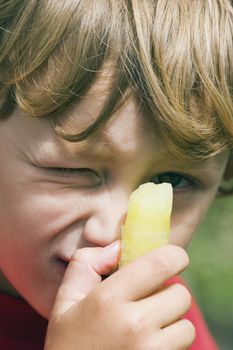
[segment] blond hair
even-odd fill
[[[231,2],[226,0],[61,0],[0,0],[0,117],[5,119],[16,105],[29,116],[51,118],[55,128],[61,136],[72,142],[79,141],[89,136],[104,125],[118,107],[127,97],[129,91],[135,93],[144,113],[156,126],[171,151],[178,156],[200,161],[232,148],[233,124],[233,101],[232,97],[233,75],[233,12]],[[111,93],[98,117],[85,131],[79,134],[68,134],[61,126],[60,114],[82,98],[99,77],[105,63],[111,61],[114,72],[114,81],[111,88]]]

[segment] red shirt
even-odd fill
[[[193,350],[220,350],[218,346],[210,332],[203,317],[199,308],[193,296],[192,298],[192,302],[191,307],[187,313],[185,314],[184,318],[188,319],[192,322],[195,327],[196,333],[196,338],[194,342],[190,348],[188,349]],[[169,283],[180,283],[186,286],[187,289],[191,292],[186,283],[178,276],[171,279],[170,279]]]
[[[0,350],[43,350],[43,346],[47,325],[47,321],[39,315],[22,299],[9,296],[4,294],[0,294]],[[219,350],[219,349],[209,331],[197,305],[194,299],[193,299],[191,308],[185,316],[188,319],[195,325],[196,331],[196,339],[194,343],[190,348],[192,350]],[[176,277],[171,280],[171,283],[177,282],[185,284],[180,278]]]

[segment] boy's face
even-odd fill
[[[142,182],[162,180],[161,174],[169,173],[165,180],[174,183],[174,206],[172,218],[171,242],[186,247],[204,216],[217,191],[227,162],[227,154],[195,166],[171,156],[149,121],[140,114],[135,99],[131,96],[128,101],[118,110],[102,131],[84,142],[72,144],[59,138],[52,128],[48,119],[34,119],[24,116],[18,109],[7,119],[0,122],[0,242],[0,264],[2,272],[0,279],[0,289],[14,294],[14,288],[41,314],[48,318],[57,289],[62,280],[67,263],[76,249],[88,246],[105,246],[120,237],[121,226],[127,210],[128,197]],[[91,92],[70,113],[70,117],[78,120],[78,129],[86,127],[86,121],[92,120],[101,107],[105,96],[96,89]],[[11,283],[4,281],[3,274]]]

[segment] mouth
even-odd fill
[[[64,257],[62,257],[58,256],[56,259],[58,265],[63,272],[64,274],[65,272],[66,271],[70,261],[68,258]],[[107,274],[109,275],[101,275],[101,280],[103,281],[109,277],[111,275]]]
[[[69,263],[70,262],[62,258],[58,257],[57,257],[56,261],[61,270],[65,272],[68,266]]]

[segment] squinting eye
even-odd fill
[[[62,175],[83,175],[90,174],[92,171],[90,169],[82,168],[66,168],[58,167],[49,168],[55,172],[59,172]]]
[[[101,181],[100,177],[99,176],[94,170],[86,168],[72,168],[54,167],[50,167],[52,168],[48,168],[48,170],[57,176],[59,176],[65,179],[75,179],[76,182],[83,185],[83,186],[87,185],[98,185]]]
[[[152,182],[159,184],[163,182],[166,182],[171,184],[174,189],[183,189],[189,187],[193,185],[193,181],[190,179],[180,174],[176,173],[164,173],[153,177]]]

